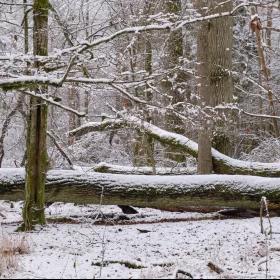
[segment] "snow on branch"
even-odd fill
[[[143,131],[161,143],[179,148],[186,153],[198,158],[198,144],[185,136],[170,132],[167,131],[147,122],[135,117],[122,114],[120,119],[107,119],[100,123],[96,122],[86,124],[68,133],[72,136],[80,136],[96,131],[100,132],[108,130],[125,128],[125,127]],[[280,177],[280,163],[272,163],[250,162],[234,159],[223,154],[212,148],[212,152],[214,168],[215,173],[220,174],[226,174],[253,175],[267,177]]]
[[[74,170],[78,171],[91,172],[105,173],[112,174],[135,175],[162,175],[160,176],[167,175],[173,176],[176,175],[195,175],[196,173],[196,168],[194,167],[179,167],[177,166],[169,168],[159,167],[156,168],[156,174],[154,174],[154,172],[153,167],[145,166],[147,167],[138,167],[126,166],[114,165],[103,162],[98,164],[91,167],[78,166],[74,166]]]
[[[77,111],[78,110],[73,109],[58,102],[57,102],[52,98],[45,95],[39,94],[39,95],[33,92],[27,91],[19,90],[20,93],[33,97],[37,98],[44,101],[49,104],[53,105],[71,113],[72,113],[78,116],[79,117],[85,117],[86,115],[86,113]]]
[[[217,19],[223,17],[233,16],[237,14],[239,10],[245,7],[254,6],[261,6],[261,3],[253,2],[246,2],[236,6],[231,12],[217,13],[212,15],[194,18],[192,19],[189,18],[174,22],[170,22],[163,24],[154,24],[143,26],[129,27],[118,31],[110,35],[102,37],[98,39],[93,40],[92,42],[86,41],[76,46],[57,51],[57,53],[49,57],[53,62],[55,59],[59,59],[64,55],[77,55],[81,54],[90,49],[109,42],[121,36],[128,34],[136,34],[148,32],[153,31],[176,30],[182,28],[187,25],[193,24],[205,21]],[[12,57],[0,57],[0,60],[8,60],[13,59]],[[47,62],[48,57],[43,57],[44,61]],[[30,60],[35,59],[34,57],[30,56],[29,58]]]
[[[182,28],[187,25],[205,21],[217,19],[222,17],[233,16],[241,9],[245,7],[252,6],[258,6],[262,4],[254,2],[246,2],[248,3],[243,3],[237,6],[230,12],[218,13],[212,15],[194,18],[195,19],[188,19],[180,21],[174,22],[175,23],[169,22],[161,25],[155,24],[143,26],[130,27],[116,32],[108,36],[97,39],[92,42],[85,42],[82,44],[77,46],[62,50],[59,54],[66,54],[75,52],[80,54],[87,50],[98,46],[102,44],[107,43],[115,39],[120,36],[128,34],[135,34],[147,32],[151,31],[172,30],[176,30]]]
[[[172,176],[120,175],[68,170],[55,170],[49,172],[47,176],[46,195],[47,202],[59,202],[93,204],[98,204],[100,201],[100,194],[104,194],[103,205],[127,205],[165,209],[184,209],[184,210],[204,207],[207,209],[223,209],[226,207],[232,207],[256,210],[259,214],[259,202],[264,195],[271,202],[270,209],[276,211],[280,209],[279,199],[280,191],[280,178],[265,178],[249,176],[208,175]],[[18,201],[24,199],[24,193],[25,173],[24,169],[0,169],[0,197],[4,200]]]
[[[61,79],[51,79],[47,77],[33,76],[23,76],[16,78],[12,78],[1,80],[0,81],[0,88],[4,89],[5,90],[12,90],[26,87],[34,85],[34,86],[41,85],[49,85],[57,87],[61,87]]]
[[[90,78],[84,78],[78,77],[74,78],[72,77],[68,77],[70,66],[63,76],[63,77],[58,79],[56,78],[46,76],[40,77],[42,76],[24,76],[16,77],[0,80],[0,88],[6,90],[10,90],[27,87],[31,86],[42,85],[46,85],[56,87],[62,87],[64,83],[78,83],[83,84],[98,85],[102,84],[106,85],[115,86],[123,84],[130,86],[135,86],[146,82],[148,78],[137,81],[131,82],[114,79],[98,78],[94,79]],[[149,79],[150,81],[158,76],[152,75]],[[131,98],[135,98],[132,95]]]

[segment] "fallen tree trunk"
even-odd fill
[[[107,119],[99,123],[89,123],[70,132],[70,135],[75,136],[81,136],[89,133],[98,131],[101,132],[107,130],[129,128],[140,130],[157,140],[161,143],[179,148],[184,152],[197,158],[198,156],[198,144],[186,137],[175,133],[169,132],[151,124],[134,117],[125,115],[120,119],[115,120],[113,119]],[[212,148],[214,171],[217,174],[242,175],[249,175],[267,177],[280,177],[280,163],[271,163],[251,162],[243,161],[231,158],[223,154]]]
[[[133,175],[153,175],[153,171],[154,172],[152,167],[135,167],[125,166],[113,165],[106,163],[101,163],[92,167],[74,166],[73,165],[74,170],[79,171],[88,172],[92,172],[105,173],[112,174]],[[156,168],[156,173],[155,175],[170,175],[174,176],[177,175],[195,175],[196,173],[196,168],[192,167],[185,168],[179,167],[170,168],[166,168],[158,167],[160,168]]]
[[[179,210],[202,209],[215,210],[230,207],[256,210],[259,211],[261,198],[265,195],[270,202],[269,208],[280,213],[280,179],[244,176],[206,175],[182,176],[148,176],[126,175],[117,175],[94,173],[88,173],[77,171],[52,171],[48,173],[46,189],[46,200],[49,202],[62,202],[82,204],[99,204],[101,201],[101,195],[103,194],[102,204],[107,205],[131,205],[137,207],[149,207],[170,210],[174,209]],[[0,169],[0,200],[7,200],[16,201],[24,199],[24,183],[25,173],[23,169]]]

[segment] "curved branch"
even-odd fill
[[[198,144],[185,136],[166,131],[156,126],[131,116],[122,115],[122,119],[107,119],[99,123],[88,123],[70,132],[70,136],[81,136],[89,133],[98,131],[101,132],[107,130],[126,128],[131,128],[143,131],[150,136],[157,140],[162,144],[176,147],[180,149],[184,152],[198,158]],[[214,172],[218,174],[243,175],[251,175],[267,177],[280,177],[280,163],[271,163],[251,162],[243,161],[231,158],[223,154],[212,148],[212,152],[214,167]]]

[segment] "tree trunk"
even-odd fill
[[[181,61],[184,56],[184,50],[183,33],[181,28],[177,30],[173,30],[169,33],[165,43],[165,51],[163,59],[162,57],[163,65],[164,69],[172,71],[165,79],[161,84],[162,89],[165,94],[170,97],[170,100],[167,100],[167,105],[178,106],[178,103],[185,102],[186,96],[186,88],[183,84],[187,82],[188,78],[186,73],[181,69],[175,69],[182,65]],[[175,115],[171,113],[166,113],[165,122],[165,126],[167,130],[172,131],[176,133],[183,134],[185,133],[185,125],[183,121]],[[179,17],[182,12],[182,7],[181,0],[175,0],[171,1],[167,0],[163,0],[163,12],[167,14],[172,14]],[[173,147],[168,147],[166,151],[166,158],[179,162],[185,162],[186,157]],[[179,109],[180,106],[176,108]]]
[[[8,133],[9,127],[13,117],[17,114],[18,110],[22,107],[22,105],[24,98],[23,96],[20,96],[17,101],[15,108],[10,112],[6,118],[3,123],[2,129],[0,137],[0,167],[1,169],[5,153],[4,144],[5,139]]]
[[[233,84],[232,77],[230,72],[232,68],[233,29],[233,21],[231,17],[224,17],[202,23],[199,29],[197,42],[198,48],[197,52],[198,62],[198,77],[199,91],[201,107],[209,106],[213,107],[225,103],[231,103],[233,96]],[[199,133],[199,172],[202,174],[208,174],[212,172],[211,154],[209,152],[212,146],[212,139],[211,141],[212,131],[211,124],[206,120],[202,120],[202,127]],[[212,13],[227,12],[232,10],[232,1],[215,0],[217,1],[202,0],[195,4],[203,16],[208,14],[201,8],[208,7]],[[224,131],[223,123],[220,128],[216,129],[216,134],[213,140],[216,149],[228,155],[230,142]]]
[[[133,163],[135,167],[147,166],[151,166],[155,175],[156,171],[156,164],[154,152],[154,140],[144,133],[137,132],[133,145]],[[147,33],[138,37],[137,47],[136,52],[138,56],[143,52],[144,54],[144,60],[137,61],[138,67],[143,68],[148,75],[152,75],[153,71],[153,55],[152,36],[147,31]],[[137,90],[136,94],[141,96],[141,98],[149,102],[153,101],[153,94],[147,86]],[[150,0],[144,2],[144,14],[147,18],[155,12],[155,0]],[[150,111],[143,109],[145,110],[144,114],[146,117],[146,121],[153,123],[153,117]],[[147,24],[146,20],[140,23],[143,25]]]
[[[211,174],[213,171],[212,151],[210,132],[206,126],[205,129],[200,131],[199,132],[199,138],[198,147],[199,145],[198,154],[198,171],[197,169],[198,174]]]
[[[79,111],[80,107],[80,99],[78,91],[75,84],[73,84],[69,86],[68,91],[68,97],[69,107]],[[70,112],[69,113],[69,129],[72,130],[80,126],[81,125],[81,121],[79,117],[78,117],[74,114]],[[75,137],[70,137],[68,140],[68,144],[72,146],[75,142]]]
[[[277,111],[275,107],[274,101],[273,92],[270,85],[271,75],[270,70],[267,63],[262,37],[262,33],[261,26],[257,25],[256,24],[256,28],[252,31],[255,32],[256,38],[257,48],[261,73],[264,78],[265,83],[264,87],[266,88],[268,93],[269,107],[269,113],[274,116],[277,116]],[[277,119],[273,119],[273,129],[272,131],[275,136],[275,137],[279,137],[280,133]],[[268,10],[268,27],[272,28],[272,11],[270,7]],[[271,49],[271,34],[269,34],[272,31],[268,31],[268,45]],[[259,18],[254,18],[256,19],[253,19],[252,23],[258,23]],[[267,29],[270,30],[272,29]]]
[[[46,192],[46,200],[49,202],[59,202],[85,204],[99,204],[101,195],[103,195],[103,205],[131,205],[137,207],[147,207],[171,210],[176,210],[205,209],[212,210],[223,209],[227,207],[241,208],[246,209],[259,210],[261,198],[266,196],[270,203],[269,207],[271,211],[280,211],[280,205],[279,199],[280,195],[280,179],[265,178],[246,176],[201,175],[193,176],[130,176],[64,171],[59,170],[49,172],[47,179]],[[8,169],[0,169],[0,193],[1,199],[14,201],[23,200],[24,180],[24,170]]]
[[[32,230],[33,226],[37,224],[43,225],[46,223],[44,210],[45,204],[45,184],[48,161],[46,140],[47,136],[47,125],[48,109],[46,104],[42,101],[36,98],[32,97],[30,103],[30,114],[28,120],[27,145],[27,159],[26,172],[25,195],[25,203],[23,213],[24,222],[22,230],[27,231]],[[49,0],[34,0],[33,7],[33,18],[34,22],[33,33],[33,49],[34,55],[44,56],[48,56],[48,18]],[[47,88],[43,86],[36,89],[38,94],[47,93]],[[40,64],[38,61],[34,66],[38,69],[40,68]]]

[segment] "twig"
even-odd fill
[[[63,157],[66,159],[70,166],[72,170],[74,170],[73,163],[70,158],[61,146],[57,141],[55,137],[51,132],[47,131],[47,134],[53,142],[56,147]]]
[[[210,270],[214,271],[215,272],[220,275],[220,274],[224,273],[224,270],[219,267],[213,263],[211,262],[209,262],[207,266],[211,269]]]
[[[266,235],[268,236],[270,235],[272,239],[272,224],[271,222],[270,215],[268,206],[268,202],[266,197],[262,197],[261,202],[260,216],[261,226],[261,233]],[[266,215],[266,216],[268,220],[269,224],[269,226],[268,231],[265,231],[264,226],[263,220],[264,214],[265,211]]]

